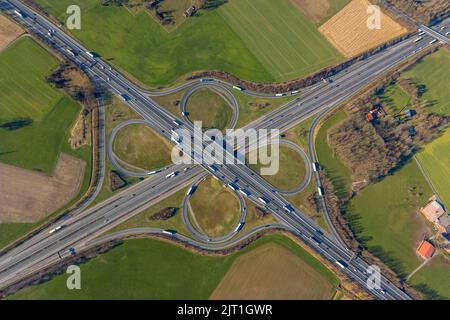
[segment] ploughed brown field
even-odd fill
[[[234,300],[243,299],[332,299],[335,289],[331,283],[322,275],[299,257],[280,245],[273,243],[269,243],[247,253],[237,258],[212,294],[210,299],[232,299]]]
[[[345,57],[351,57],[359,54],[397,37],[407,32],[406,28],[402,26],[385,14],[381,13],[381,29],[368,29],[367,22],[369,18],[368,7],[372,4],[367,0],[353,0],[340,11],[320,27],[319,30]]]
[[[15,23],[11,21],[7,18],[4,16],[0,14],[0,51],[1,51],[5,48],[18,37],[25,32],[22,28],[21,28]]]
[[[36,222],[62,207],[77,195],[80,189],[83,180],[85,167],[85,162],[71,156],[61,153],[52,177],[36,171],[28,170],[5,164],[0,164],[0,200],[0,223],[29,223]]]

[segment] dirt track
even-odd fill
[[[84,174],[85,166],[85,162],[81,160],[65,154],[61,153],[53,176],[51,177],[39,172],[28,170],[5,164],[0,164],[0,205],[0,223],[36,222],[44,218],[51,213],[62,207],[77,195],[80,189]]]
[[[368,29],[367,22],[369,18],[368,9],[370,4],[368,0],[354,0],[345,7],[320,27],[319,30],[345,57],[352,57],[368,50],[397,37],[407,32],[405,28],[382,12],[381,14],[381,29]]]

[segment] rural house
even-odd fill
[[[435,223],[437,219],[441,217],[445,212],[444,208],[443,207],[440,203],[435,200],[431,200],[425,207],[421,208],[421,212],[430,222]]]
[[[424,259],[428,259],[432,257],[435,251],[435,247],[429,242],[425,240],[423,240],[420,244],[417,250],[418,255],[422,257]]]

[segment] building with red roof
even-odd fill
[[[435,247],[429,242],[425,240],[423,240],[417,249],[417,253],[424,259],[428,259],[432,257],[435,251]]]

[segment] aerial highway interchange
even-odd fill
[[[273,228],[289,231],[330,262],[338,264],[349,278],[365,287],[369,276],[367,263],[344,246],[329,220],[326,220],[331,233],[326,232],[286,200],[282,192],[271,185],[255,172],[244,165],[216,165],[214,170],[208,164],[200,163],[191,165],[175,164],[153,172],[144,172],[139,176],[150,176],[142,182],[96,205],[76,214],[69,215],[57,224],[65,226],[57,232],[49,233],[56,225],[50,226],[4,254],[0,258],[0,288],[7,286],[70,255],[71,247],[79,252],[108,239],[133,233],[163,235],[202,249],[216,250],[232,246],[264,229]],[[177,233],[169,233],[165,230],[148,228],[129,230],[97,238],[142,210],[189,185],[194,185],[210,174],[226,185],[233,184],[239,190],[248,190],[248,199],[261,206],[261,198],[266,199],[264,206],[280,222],[257,227],[242,235],[237,228],[229,237],[212,240],[193,233],[195,240]],[[212,86],[226,93],[234,89],[232,85],[215,79],[201,79],[190,81],[179,86],[159,92],[142,89],[90,51],[47,19],[17,0],[1,0],[0,8],[22,25],[31,33],[39,37],[78,66],[105,89],[124,99],[126,103],[145,120],[139,121],[148,125],[170,141],[173,130],[182,127],[193,132],[193,124],[183,116],[182,103],[179,116],[171,114],[150,97],[176,92],[188,88],[193,90],[206,86]],[[439,27],[450,24],[448,19],[429,30],[422,28],[428,35],[416,43],[409,38],[354,64],[333,76],[330,83],[321,82],[301,90],[300,94],[288,92],[280,93],[284,96],[292,95],[292,101],[245,126],[244,129],[277,129],[282,133],[304,120],[314,115],[322,116],[392,68],[430,46],[430,41],[435,37],[448,43],[448,39],[438,33]],[[383,277],[381,288],[369,291],[377,299],[411,299],[407,294]],[[315,160],[312,137],[310,136],[309,146],[312,159],[307,159],[309,173],[314,175],[314,181],[320,190],[321,186],[317,172],[312,172],[311,167]],[[105,146],[110,159],[120,171],[120,166],[112,150],[111,141],[109,146]],[[245,223],[245,203],[241,194],[240,199],[242,214],[240,224]],[[264,96],[268,95],[244,90],[246,95]],[[134,173],[127,171],[130,176]]]

